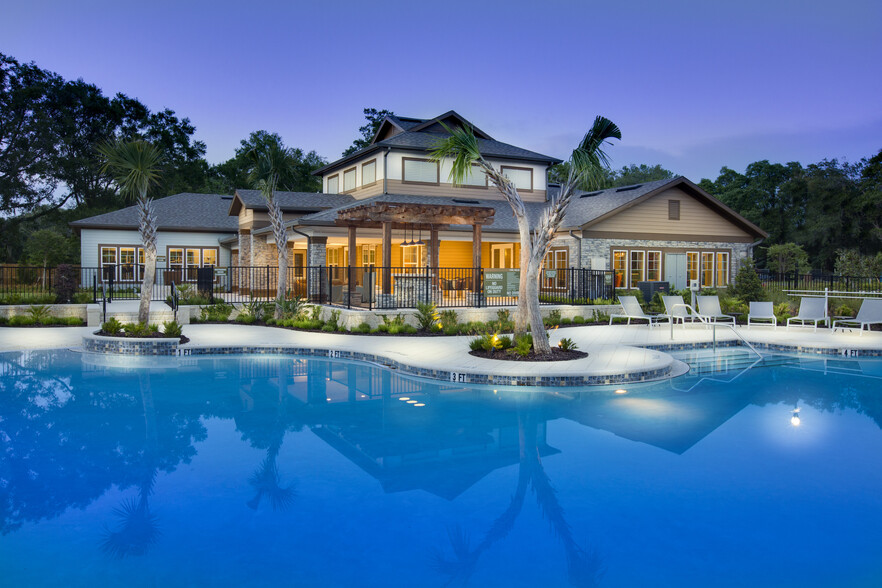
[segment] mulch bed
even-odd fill
[[[108,337],[125,339],[128,338],[140,338],[138,339],[149,338],[169,339],[171,338],[162,333],[154,333],[147,335],[128,335],[123,333],[121,334],[112,334],[100,330],[93,333],[95,335]],[[186,344],[191,340],[187,337],[181,334],[180,339],[180,344]]]
[[[513,352],[503,351],[494,351],[490,352],[481,350],[471,351],[468,353],[473,356],[488,359],[507,361],[532,362],[547,362],[577,360],[588,357],[588,353],[577,350],[570,350],[566,351],[558,348],[552,348],[550,355],[544,354],[536,354],[532,352],[525,357]]]

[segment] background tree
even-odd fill
[[[248,138],[240,141],[240,146],[236,149],[234,157],[212,168],[211,172],[218,187],[217,191],[224,193],[232,193],[237,189],[252,185],[247,179],[253,164],[249,153],[253,151],[266,151],[272,145],[285,147],[281,135],[263,130],[251,132]],[[291,159],[291,170],[290,177],[286,186],[286,190],[305,192],[320,192],[322,188],[321,178],[311,174],[328,162],[314,151],[305,152],[299,148],[289,148]]]
[[[735,278],[735,282],[732,288],[732,294],[743,302],[748,303],[752,301],[762,301],[766,299],[766,295],[752,259],[749,257],[742,261]]]
[[[78,247],[71,248],[70,238],[51,229],[41,229],[31,234],[26,241],[24,248],[24,259],[27,264],[42,267],[42,284],[45,289],[47,280],[47,268],[66,262],[78,262],[71,254],[71,250],[78,251]]]
[[[249,184],[260,190],[267,203],[269,216],[277,249],[278,269],[277,291],[274,315],[276,319],[281,319],[283,312],[283,307],[287,292],[287,270],[288,266],[287,245],[288,238],[280,205],[275,196],[275,191],[279,188],[290,184],[294,175],[294,158],[291,150],[287,148],[279,141],[265,144],[254,148],[248,153],[252,163],[248,176]]]
[[[528,326],[532,334],[534,351],[540,354],[552,353],[547,339],[539,305],[539,279],[541,266],[552,240],[564,217],[571,198],[580,185],[596,186],[604,179],[609,159],[602,149],[603,144],[612,138],[621,139],[621,133],[617,126],[606,118],[598,116],[568,160],[568,174],[557,195],[552,197],[541,215],[538,225],[532,233],[526,209],[515,185],[501,171],[484,160],[472,129],[467,127],[445,128],[451,134],[438,142],[432,156],[437,162],[449,157],[453,159],[450,177],[453,183],[459,185],[473,173],[473,164],[478,165],[511,206],[518,225],[521,245],[519,295],[515,326],[516,335],[526,334]]]
[[[577,188],[586,191],[625,186],[659,180],[675,178],[675,174],[658,164],[653,165],[641,164],[629,164],[617,170],[603,170],[602,177],[590,186],[584,183]],[[549,168],[549,181],[553,183],[563,183],[568,177],[570,166],[568,162],[563,162]]]
[[[807,253],[800,246],[793,242],[774,245],[768,248],[768,267],[771,271],[779,274],[792,273],[792,272],[805,273],[810,270]]]
[[[149,322],[149,305],[151,300],[156,266],[156,239],[157,223],[152,204],[153,200],[148,194],[150,188],[158,184],[162,165],[162,151],[152,144],[141,140],[107,143],[98,148],[104,159],[104,170],[112,174],[121,193],[125,196],[136,200],[139,219],[139,229],[145,254],[145,265],[140,297],[138,321],[145,324]]]
[[[361,137],[354,140],[352,145],[341,154],[343,158],[359,150],[368,146],[379,128],[383,120],[387,116],[394,116],[393,112],[385,109],[379,110],[372,108],[364,108],[363,111],[367,123],[358,129]]]

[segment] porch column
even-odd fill
[[[383,268],[382,272],[382,294],[391,294],[391,259],[392,237],[392,222],[383,222],[382,264]]]
[[[428,246],[428,264],[434,272],[432,280],[432,284],[434,288],[438,288],[440,276],[440,253],[439,230],[433,227],[430,231],[430,236]]]
[[[312,237],[308,240],[307,259],[307,292],[308,298],[312,301],[320,301],[322,289],[326,289],[327,280],[326,269],[326,255],[327,237]]]
[[[349,251],[348,256],[348,263],[349,267],[355,267],[357,264],[357,260],[356,231],[356,227],[352,225],[348,227],[348,247]]]
[[[353,224],[348,227],[348,265],[346,275],[346,291],[345,295],[348,299],[347,303],[351,305],[353,302],[353,295],[355,291],[355,285],[357,281],[357,272],[356,268],[357,262],[356,228]]]
[[[480,289],[481,285],[480,278],[481,258],[481,249],[482,225],[476,224],[471,227],[473,227],[473,266],[474,270],[473,283],[473,291],[477,293]]]

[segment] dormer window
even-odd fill
[[[339,194],[339,174],[335,174],[327,179],[327,188],[326,192],[330,194]]]

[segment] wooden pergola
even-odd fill
[[[437,267],[439,262],[439,230],[448,228],[452,225],[471,225],[473,233],[473,267],[481,268],[481,249],[482,227],[492,224],[495,210],[490,207],[463,205],[405,203],[391,202],[373,202],[368,204],[351,207],[337,213],[336,225],[348,227],[348,262],[350,267],[357,266],[356,243],[357,228],[382,228],[382,259],[383,275],[382,286],[384,295],[391,293],[391,265],[392,233],[393,229],[429,229],[428,267]],[[476,273],[475,279],[480,280]]]

